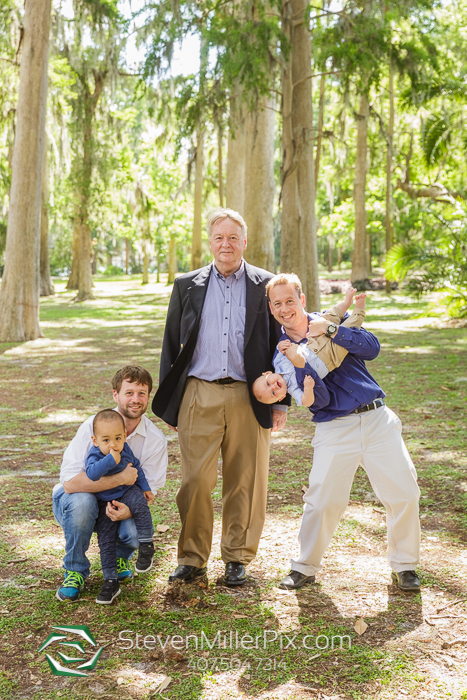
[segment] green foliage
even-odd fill
[[[390,280],[407,280],[409,290],[418,294],[433,290],[445,291],[451,314],[455,316],[467,317],[467,227],[465,223],[466,211],[459,207],[456,212],[444,216],[433,212],[430,218],[433,227],[430,232],[428,241],[424,238],[415,239],[408,243],[400,243],[393,246],[386,256],[386,274]]]
[[[422,124],[421,135],[421,145],[426,164],[428,168],[440,162],[447,153],[451,140],[451,129],[444,115],[433,115],[428,116]]]

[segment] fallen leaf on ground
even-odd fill
[[[170,528],[170,526],[162,524],[158,524],[156,528],[157,532],[163,533],[164,532],[168,531]]]
[[[365,632],[368,627],[368,626],[365,622],[361,616],[356,622],[354,626],[354,628],[357,633],[357,634],[361,635]]]
[[[165,690],[171,682],[172,681],[171,677],[167,676],[161,683],[158,687],[156,691],[156,692],[160,694],[163,690]]]
[[[301,493],[304,494],[307,492],[308,488],[306,485],[302,485],[301,489]]]

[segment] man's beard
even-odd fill
[[[125,418],[129,419],[133,419],[141,417],[145,413],[147,409],[147,405],[139,408],[134,408],[130,410],[129,408],[119,405],[118,406],[118,412]]]

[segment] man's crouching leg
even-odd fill
[[[65,555],[62,566],[65,570],[65,578],[63,584],[58,590],[56,595],[59,600],[66,602],[75,602],[78,598],[83,587],[85,578],[89,575],[90,563],[86,555],[94,528],[98,512],[98,506],[95,494],[87,493],[79,493],[67,494],[61,486],[53,495],[53,512],[56,520],[63,530],[65,538]]]

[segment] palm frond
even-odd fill
[[[421,144],[425,162],[429,168],[440,162],[447,151],[451,136],[451,129],[449,124],[444,116],[436,115],[430,115],[424,122],[422,126]]]

